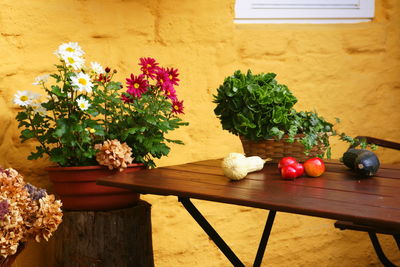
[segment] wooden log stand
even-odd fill
[[[151,205],[144,201],[140,201],[137,205],[124,209],[109,211],[64,211],[63,222],[50,242],[50,249],[54,258],[48,260],[52,261],[51,266],[67,266],[82,267],[91,266],[95,267],[102,266],[141,266],[145,267],[150,266],[154,266],[152,243],[151,220]]]

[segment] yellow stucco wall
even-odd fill
[[[339,129],[350,135],[364,134],[400,141],[400,2],[396,0],[376,0],[376,17],[373,22],[347,25],[237,25],[233,24],[234,0],[217,1],[209,0],[31,0],[0,0],[0,127],[0,165],[14,167],[24,174],[27,180],[42,186],[49,186],[43,168],[49,163],[45,161],[32,162],[26,159],[33,144],[20,144],[15,120],[16,110],[10,100],[17,90],[34,90],[33,79],[38,75],[52,71],[56,58],[52,53],[62,42],[77,41],[87,53],[87,60],[95,60],[118,69],[120,81],[137,68],[138,57],[152,56],[162,64],[179,68],[181,83],[178,93],[185,102],[186,119],[191,125],[173,133],[174,137],[182,139],[187,145],[174,147],[169,157],[158,161],[159,166],[213,158],[220,158],[233,151],[242,151],[239,139],[223,131],[213,112],[212,95],[225,77],[237,69],[246,70],[250,68],[255,72],[277,72],[278,81],[288,85],[299,100],[297,110],[316,110],[329,121],[336,117],[343,119]],[[332,221],[281,213],[277,216],[264,263],[273,266],[380,266],[365,233],[341,232],[333,228]],[[143,198],[153,204],[153,237],[156,266],[230,266],[227,261],[173,197],[144,196]],[[252,263],[267,214],[266,211],[200,201],[195,202],[247,265]],[[17,266],[45,266],[46,244],[31,244],[17,262]],[[400,162],[400,153],[381,150],[379,154],[383,162]],[[400,258],[393,242],[387,238],[385,244],[389,256],[400,262]],[[332,139],[334,157],[340,157],[347,145]]]

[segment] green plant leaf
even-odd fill
[[[50,74],[50,77],[54,77],[52,78],[56,79],[56,81],[57,83],[61,81],[61,76],[56,74]]]
[[[35,137],[35,135],[34,131],[33,131],[29,129],[25,129],[21,131],[21,134],[24,139],[29,139]]]
[[[278,137],[278,139],[281,139],[283,137],[284,133],[281,129],[280,131],[277,127],[272,127],[270,131],[271,135],[274,136]]]
[[[61,119],[57,121],[57,126],[54,132],[54,136],[59,138],[60,137],[64,136],[66,134],[67,130],[67,124],[65,120],[63,119]]]
[[[260,87],[258,84],[248,84],[250,85],[246,85],[248,86],[246,87],[249,92],[249,93],[254,94],[258,89],[259,91]]]
[[[19,121],[22,121],[28,119],[28,114],[25,112],[18,112],[17,117],[16,115],[16,119]]]
[[[51,88],[52,89],[51,92],[57,96],[60,97],[64,96],[63,95],[63,94],[60,87],[57,85],[52,85]]]
[[[34,115],[34,117],[32,121],[33,124],[35,125],[39,125],[44,122],[44,118],[40,115],[37,113]]]

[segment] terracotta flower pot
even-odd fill
[[[102,166],[79,166],[77,167],[48,167],[47,169],[49,177],[53,184],[54,191],[59,197],[63,203],[63,209],[68,210],[109,210],[125,208],[136,204],[140,198],[140,194],[131,191],[126,189],[97,185],[95,180],[120,172],[116,170],[111,171],[107,168]],[[130,172],[139,171],[145,168],[142,164],[131,164],[122,172]]]

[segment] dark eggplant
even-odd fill
[[[359,175],[370,177],[374,175],[378,171],[380,164],[378,157],[371,151],[365,149],[361,149],[349,148],[343,155],[342,160],[344,164],[349,168],[355,170]]]
[[[371,177],[375,175],[375,174],[378,170],[380,166],[380,163],[378,158],[373,152],[366,150],[365,151],[359,154],[356,158],[354,163],[355,171],[363,176]]]
[[[346,166],[351,169],[355,169],[355,165],[354,164],[356,159],[358,155],[367,150],[360,149],[350,148],[343,154],[342,160],[345,166]]]

